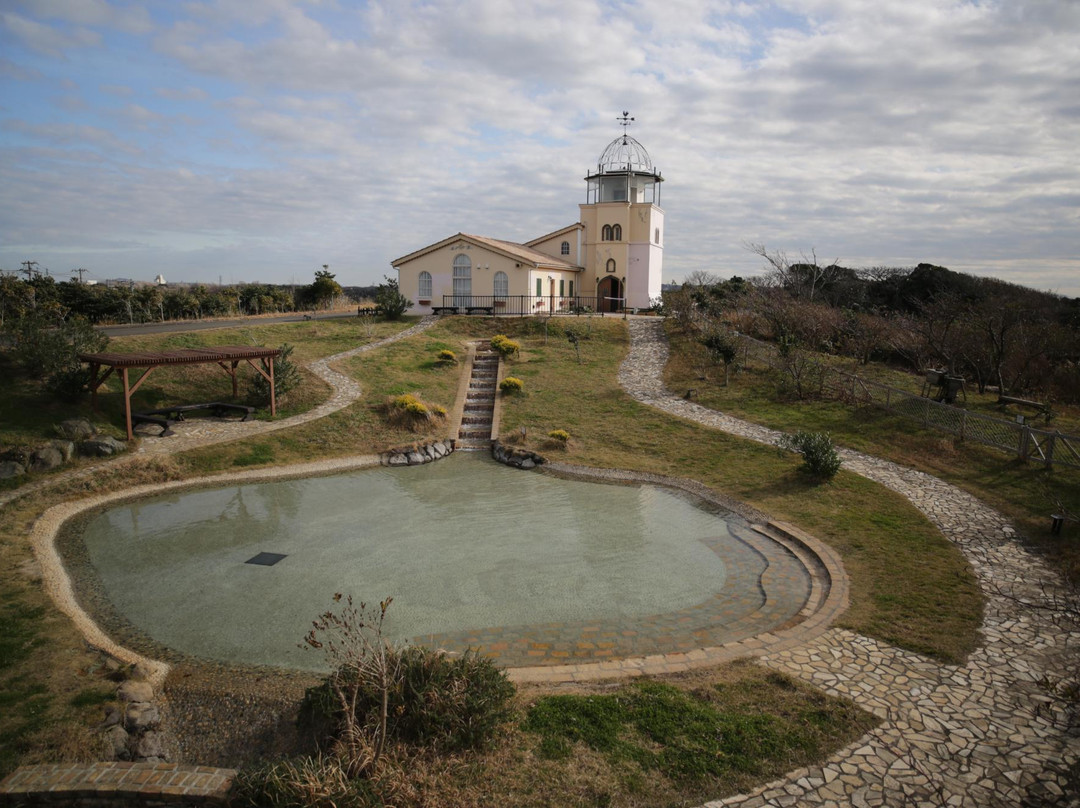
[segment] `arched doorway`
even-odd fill
[[[621,285],[618,278],[611,276],[602,278],[597,288],[597,311],[602,312],[617,312],[622,306],[622,299]]]

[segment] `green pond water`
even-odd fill
[[[761,567],[754,551],[730,535],[727,519],[698,506],[688,497],[660,487],[584,482],[506,468],[481,455],[458,453],[440,462],[418,467],[374,469],[334,476],[240,485],[168,494],[112,508],[91,518],[83,533],[88,557],[111,604],[138,630],[182,653],[215,660],[305,668],[323,667],[320,654],[298,648],[314,616],[330,607],[335,591],[374,603],[393,595],[386,626],[391,637],[420,641],[434,633],[586,620],[626,621],[697,605],[725,589],[726,569],[719,556],[703,542],[731,536],[732,552]],[[245,563],[263,551],[286,556],[272,567]]]

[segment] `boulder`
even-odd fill
[[[158,708],[152,704],[144,702],[133,702],[128,704],[125,717],[125,724],[128,732],[138,732],[157,725],[160,719]]]
[[[424,458],[424,462],[429,462],[437,459],[437,455],[435,454],[433,446],[430,444],[425,444],[422,448],[422,453]]]
[[[427,462],[424,456],[419,451],[412,451],[407,454],[407,460],[409,465],[419,465]]]
[[[402,454],[396,453],[389,456],[388,463],[389,466],[408,466],[408,458]]]
[[[97,438],[81,441],[78,445],[78,450],[81,455],[95,457],[108,457],[125,450],[126,445],[110,436],[101,438]]]
[[[64,457],[60,450],[52,446],[44,446],[37,449],[31,454],[29,467],[30,471],[37,472],[44,472],[52,470],[64,464]]]
[[[161,737],[159,733],[152,731],[147,731],[139,740],[135,748],[135,753],[138,758],[161,758],[164,754],[163,746]]]
[[[107,747],[111,752],[114,758],[120,760],[126,760],[130,759],[130,754],[128,749],[129,737],[129,733],[120,724],[114,724],[106,729],[103,734],[107,742]]]
[[[531,469],[535,467],[536,463],[529,457],[525,457],[521,459],[519,465],[518,463],[519,468],[526,469]]]
[[[73,441],[79,441],[89,439],[97,435],[97,428],[86,419],[79,418],[66,420],[60,423],[56,428],[61,437]]]
[[[117,691],[117,698],[122,702],[148,702],[152,701],[154,697],[153,688],[148,682],[132,680],[127,680],[120,685]]]
[[[52,440],[48,445],[58,450],[62,455],[65,463],[66,462],[70,461],[75,452],[75,446],[73,442],[69,440]]]
[[[102,726],[106,728],[116,725],[119,725],[123,717],[122,711],[117,706],[110,706],[105,709],[105,715]]]
[[[435,442],[430,447],[434,457],[437,459],[444,457],[447,453],[446,449],[442,442]]]
[[[21,476],[27,472],[22,464],[12,461],[0,462],[0,479],[6,479]]]

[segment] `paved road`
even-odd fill
[[[229,319],[215,319],[188,321],[173,321],[158,323],[101,326],[96,329],[109,336],[122,336],[191,331],[234,327],[246,325],[260,325],[299,322],[311,317],[302,313],[290,313],[290,314],[271,317],[253,317]],[[330,312],[315,315],[314,319],[320,320],[356,317],[355,312]]]

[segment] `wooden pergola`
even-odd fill
[[[97,392],[102,383],[116,370],[122,379],[128,441],[134,438],[132,426],[131,397],[143,383],[153,370],[162,366],[216,363],[232,378],[232,393],[234,398],[238,395],[237,368],[240,363],[246,361],[269,382],[270,390],[270,413],[276,416],[276,398],[274,378],[274,359],[281,354],[280,349],[246,346],[218,346],[211,348],[189,349],[157,352],[79,354],[79,359],[90,365],[91,379],[89,384],[93,408],[97,410]],[[131,385],[128,371],[133,368],[145,368],[144,372]]]

